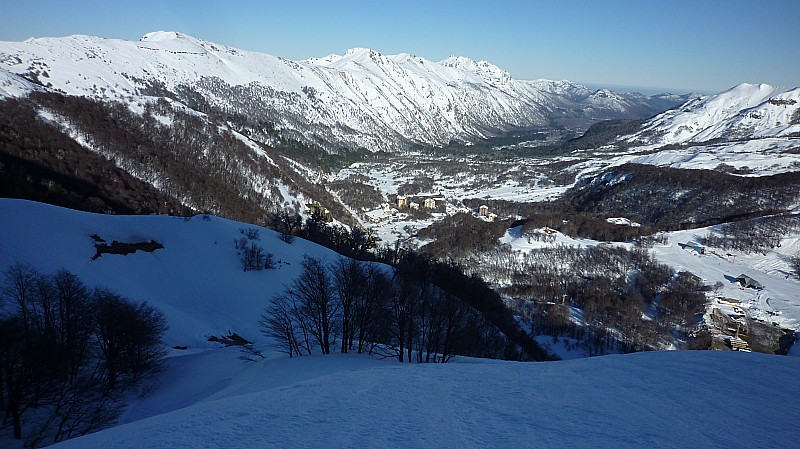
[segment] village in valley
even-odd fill
[[[476,212],[462,206],[458,207],[448,202],[444,196],[418,196],[412,197],[396,194],[393,205],[387,202],[382,204],[379,208],[362,213],[362,217],[366,222],[375,224],[406,219],[417,216],[439,219],[459,213],[464,214],[474,213],[474,215],[487,221],[494,221],[498,215],[489,212],[488,206],[484,205],[480,206]]]
[[[352,215],[357,217],[363,227],[372,229],[377,237],[385,244],[394,244],[398,239],[405,240],[414,235],[420,230],[436,222],[458,214],[468,214],[485,221],[493,221],[504,217],[489,207],[492,199],[505,198],[519,200],[542,199],[568,187],[562,186],[538,185],[542,177],[540,167],[541,161],[531,159],[523,161],[517,158],[486,161],[476,160],[472,157],[439,156],[430,154],[413,153],[366,161],[358,162],[324,177],[326,186],[335,190]],[[364,195],[353,195],[348,191],[348,186],[357,186]],[[337,185],[348,184],[343,188],[337,189]],[[481,202],[481,198],[486,198],[486,205]]]
[[[460,214],[468,215],[486,222],[492,222],[510,217],[500,216],[488,206],[496,198],[510,198],[526,201],[547,199],[567,187],[548,183],[547,178],[533,175],[539,165],[530,160],[518,165],[530,171],[531,176],[524,182],[488,177],[481,161],[468,158],[434,163],[433,157],[415,157],[368,163],[360,162],[341,170],[329,178],[357,183],[374,194],[354,198],[341,192],[339,196],[364,227],[384,245],[402,244],[418,247],[431,242],[420,236],[419,231],[435,223]],[[704,238],[717,232],[715,227],[665,233],[665,243],[654,245],[650,250],[659,261],[672,267],[678,272],[690,272],[708,286],[708,302],[701,326],[696,331],[711,336],[713,348],[731,350],[786,353],[791,345],[800,311],[793,303],[794,289],[797,283],[792,276],[786,276],[783,259],[791,255],[799,243],[791,239],[773,255],[765,256],[742,251],[726,250],[702,243]],[[536,248],[564,245],[584,248],[599,245],[620,245],[627,248],[633,243],[613,243],[568,236],[546,226],[532,230],[527,243],[512,251],[519,257]],[[613,217],[605,220],[614,225],[636,227],[642,226],[628,218]],[[413,171],[408,170],[412,158],[415,162]],[[536,242],[529,241],[534,233],[537,237]]]
[[[714,349],[785,354],[791,346],[795,332],[793,322],[785,322],[780,309],[796,282],[781,275],[781,270],[766,270],[768,274],[752,269],[757,265],[762,271],[768,262],[751,255],[704,246],[691,239],[680,240],[698,232],[713,232],[711,228],[671,233],[667,244],[652,247],[656,257],[679,269],[690,271],[711,287],[707,294],[709,303],[698,331],[704,331],[713,338],[711,344]],[[408,242],[421,229],[435,222],[457,214],[468,214],[481,220],[493,223],[498,217],[486,204],[474,209],[466,207],[449,190],[441,189],[437,194],[387,195],[390,200],[371,210],[364,210],[359,217],[366,226],[387,245],[399,240]],[[574,240],[548,227],[534,230],[545,237],[538,245],[576,244],[580,246],[606,245],[610,242],[599,242],[583,239]],[[610,218],[608,222],[622,226],[641,226],[624,218]],[[790,315],[795,315],[796,310],[790,310]],[[759,279],[770,286],[765,286]]]
[[[361,212],[360,217],[365,227],[371,228],[376,236],[384,243],[390,244],[399,239],[404,240],[416,234],[417,231],[447,217],[459,214],[470,214],[484,221],[493,221],[497,219],[497,215],[489,211],[489,207],[485,205],[473,210],[457,203],[453,198],[447,196],[448,191],[442,191],[437,194],[403,195],[390,195],[389,199],[394,201],[382,203],[378,208]]]

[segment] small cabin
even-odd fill
[[[483,217],[487,217],[488,215],[488,206],[484,205],[481,205],[479,208],[478,216]]]
[[[763,289],[765,287],[761,283],[750,277],[744,274],[740,274],[736,279],[742,287],[747,288]]]
[[[436,207],[436,202],[434,199],[430,198],[424,200],[424,207],[430,209],[435,209]]]

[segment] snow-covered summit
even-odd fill
[[[487,80],[493,80],[502,83],[508,83],[511,79],[511,75],[497,66],[484,60],[478,61],[462,56],[452,56],[440,62],[441,65],[462,71],[476,74]]]
[[[629,140],[640,140],[650,143],[668,144],[690,142],[701,142],[716,139],[732,140],[746,138],[779,137],[800,133],[800,88],[785,89],[764,84],[750,84],[744,83],[716,95],[704,96],[690,100],[681,106],[663,113],[646,123],[642,131],[629,138]]]
[[[169,31],[158,31],[145,34],[139,40],[139,48],[150,48],[154,50],[164,50],[197,55],[202,56],[209,54],[213,56],[215,52],[229,50],[227,47],[211,43],[179,32]]]
[[[188,36],[183,34],[179,32],[169,31],[157,31],[155,32],[151,32],[146,34],[139,39],[140,42],[161,42],[187,38]]]

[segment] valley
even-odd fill
[[[691,244],[731,223],[758,223],[764,216],[785,216],[786,224],[770,231],[766,246],[738,248],[740,260],[757,250],[779,261],[789,292],[795,279],[791,241],[797,230],[795,211],[800,200],[800,121],[797,107],[800,91],[746,83],[712,96],[643,95],[590,89],[564,81],[517,81],[493,64],[454,57],[436,63],[406,54],[387,56],[365,48],[302,62],[241,51],[179,33],[157,32],[131,42],[80,36],[5,44],[4,71],[8,134],[51,133],[50,140],[78,145],[63,154],[88,151],[129,176],[166,197],[163,204],[284,229],[342,251],[372,249],[373,254],[414,250],[488,280],[520,317],[543,314],[544,328],[527,319],[533,333],[597,334],[611,350],[686,347],[702,312],[696,309],[682,321],[666,320],[658,302],[672,280],[653,281],[646,267],[661,263],[676,276],[686,270],[708,289],[724,279],[719,272],[712,281],[703,275],[703,266],[688,265],[658,250],[660,244],[676,245],[669,233],[700,229]],[[657,284],[636,293],[643,300],[588,320],[584,299],[595,275],[588,272],[572,280],[568,263],[556,289],[519,277],[530,251],[556,251],[564,247],[576,264],[595,249],[629,252],[617,256],[634,262],[598,288],[625,304],[638,282]],[[27,188],[31,199],[57,195],[81,196],[62,166],[59,179],[48,173]],[[130,194],[102,193],[82,206],[98,213],[150,208]],[[519,252],[500,277],[494,255],[506,253],[514,229],[523,229],[516,237],[550,243]],[[26,167],[15,161],[40,164],[43,152],[14,147],[8,162],[23,186]],[[759,320],[764,309],[787,316],[765,321],[796,329],[793,298],[778,310],[754,303]],[[547,312],[541,307],[568,296],[574,310]],[[622,325],[619,317],[637,310],[648,331],[635,330],[637,319]],[[323,218],[334,225],[309,231],[304,223]],[[352,232],[365,243],[341,241]],[[541,293],[519,295],[528,288]]]
[[[456,260],[503,292],[520,283],[518,275],[497,276],[504,269],[493,258],[505,256],[510,249],[522,261],[526,253],[559,248],[633,247],[631,239],[657,233],[659,242],[646,244],[656,261],[697,276],[709,288],[707,309],[700,328],[730,346],[730,329],[711,320],[721,301],[733,298],[741,302],[751,322],[773,328],[778,333],[759,349],[767,352],[784,351],[778,341],[785,333],[789,342],[800,321],[797,298],[798,278],[792,261],[797,257],[797,185],[791,187],[785,204],[773,196],[767,210],[788,210],[785,229],[771,232],[772,244],[757,250],[705,247],[695,242],[704,242],[708,236],[719,235],[731,210],[720,209],[710,228],[681,224],[693,220],[690,216],[657,224],[638,214],[616,219],[614,210],[593,212],[596,220],[616,223],[602,238],[598,228],[592,237],[572,229],[569,236],[555,230],[559,215],[568,218],[571,208],[564,205],[563,197],[576,190],[583,180],[608,176],[611,168],[634,164],[653,167],[648,173],[658,173],[658,167],[686,170],[706,170],[702,176],[717,177],[716,173],[756,178],[792,173],[800,164],[797,152],[800,142],[796,137],[776,137],[726,143],[690,144],[664,149],[650,144],[639,147],[614,148],[613,142],[604,148],[571,151],[560,148],[528,147],[530,153],[523,156],[504,149],[472,147],[450,152],[440,150],[383,156],[380,160],[358,162],[337,172],[332,178],[338,187],[348,181],[364,190],[371,189],[371,195],[346,195],[347,187],[341,187],[339,198],[354,200],[350,208],[366,228],[388,245],[401,245],[430,252],[434,242],[426,228],[441,222],[452,222],[450,229],[464,228],[460,213],[488,223],[496,221],[510,228],[505,236],[487,232],[474,241],[452,239],[444,254]],[[541,306],[569,293],[564,291],[525,300],[513,292],[506,299],[521,316],[542,313]],[[775,283],[769,290],[742,289],[736,280],[740,272]],[[523,236],[513,223],[525,223],[530,213],[552,213],[548,224],[528,228]],[[654,347],[689,346],[687,334],[677,339],[649,343]],[[574,305],[566,313],[574,322],[585,323],[584,309]],[[684,213],[695,214],[694,209],[708,206],[696,202]],[[728,315],[737,315],[730,308],[722,307]],[[374,198],[372,203],[363,205],[366,198]],[[654,203],[649,208],[665,207]],[[691,249],[703,247],[703,253]],[[525,204],[537,204],[526,209]]]
[[[744,83],[713,95],[650,95],[589,88],[569,81],[519,80],[490,62],[455,56],[436,62],[406,53],[387,55],[365,48],[300,61],[239,49],[176,32],[158,31],[134,41],[78,35],[0,43],[0,339],[0,406],[16,423],[1,427],[0,442],[36,448],[46,441],[59,447],[302,446],[405,446],[409,429],[420,434],[416,446],[470,447],[595,446],[790,446],[794,411],[784,412],[785,398],[795,396],[800,319],[800,89]],[[113,391],[114,368],[96,349],[108,344],[92,333],[69,369],[27,356],[40,353],[32,341],[54,344],[52,308],[70,296],[57,288],[64,278],[75,279],[91,309],[108,293],[164,317],[162,375],[132,380],[129,390]],[[84,380],[107,416],[86,418],[80,393]],[[674,440],[669,433],[689,410],[698,421]],[[719,407],[753,424],[715,433],[730,420]],[[361,414],[381,416],[378,430],[364,424]],[[585,425],[600,416],[610,421],[600,430]],[[322,430],[319,436],[297,438],[313,425]],[[266,443],[255,429],[266,422],[270,435]],[[498,397],[511,401],[507,409],[495,405]],[[431,424],[445,420],[446,433]],[[568,420],[558,410],[575,411]]]

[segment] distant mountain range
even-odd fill
[[[716,95],[647,95],[591,89],[568,81],[516,80],[492,63],[453,56],[437,63],[407,54],[389,56],[367,49],[351,49],[344,54],[299,61],[235,49],[174,32],[154,32],[134,42],[85,36],[29,39],[23,42],[0,42],[0,163],[4,168],[3,196],[27,198],[86,210],[125,213],[178,213],[189,208],[250,222],[262,221],[266,211],[284,207],[304,214],[307,203],[323,203],[341,222],[356,223],[359,211],[346,209],[334,187],[320,181],[323,171],[335,171],[374,151],[396,151],[423,146],[445,146],[451,143],[473,143],[511,131],[563,128],[578,132],[601,120],[625,119],[596,124],[578,141],[550,141],[562,153],[603,148],[602,155],[637,147],[638,158],[629,162],[673,164],[697,167],[698,157],[664,152],[667,146],[751,140],[758,148],[731,152],[754,151],[784,168],[765,170],[771,174],[794,170],[793,159],[776,157],[796,150],[794,137],[800,135],[800,90],[743,84]],[[732,173],[751,173],[748,162],[722,154],[699,168],[722,167]]]
[[[517,128],[556,126],[562,123],[586,125],[604,119],[645,118],[682,103],[692,96],[665,94],[650,96],[634,93],[619,93],[604,89],[595,90],[567,81],[517,80],[495,65],[462,57],[451,57],[437,63],[410,54],[386,55],[364,48],[350,49],[344,54],[298,61],[233,48],[174,32],[151,32],[137,42],[86,36],[29,39],[23,42],[0,42],[0,96],[16,96],[41,86],[65,94],[131,102],[135,98],[168,96],[202,113],[219,112],[246,120],[254,128],[265,125],[281,136],[332,151],[343,149],[394,150],[416,145],[446,145],[451,142],[471,142]]]

